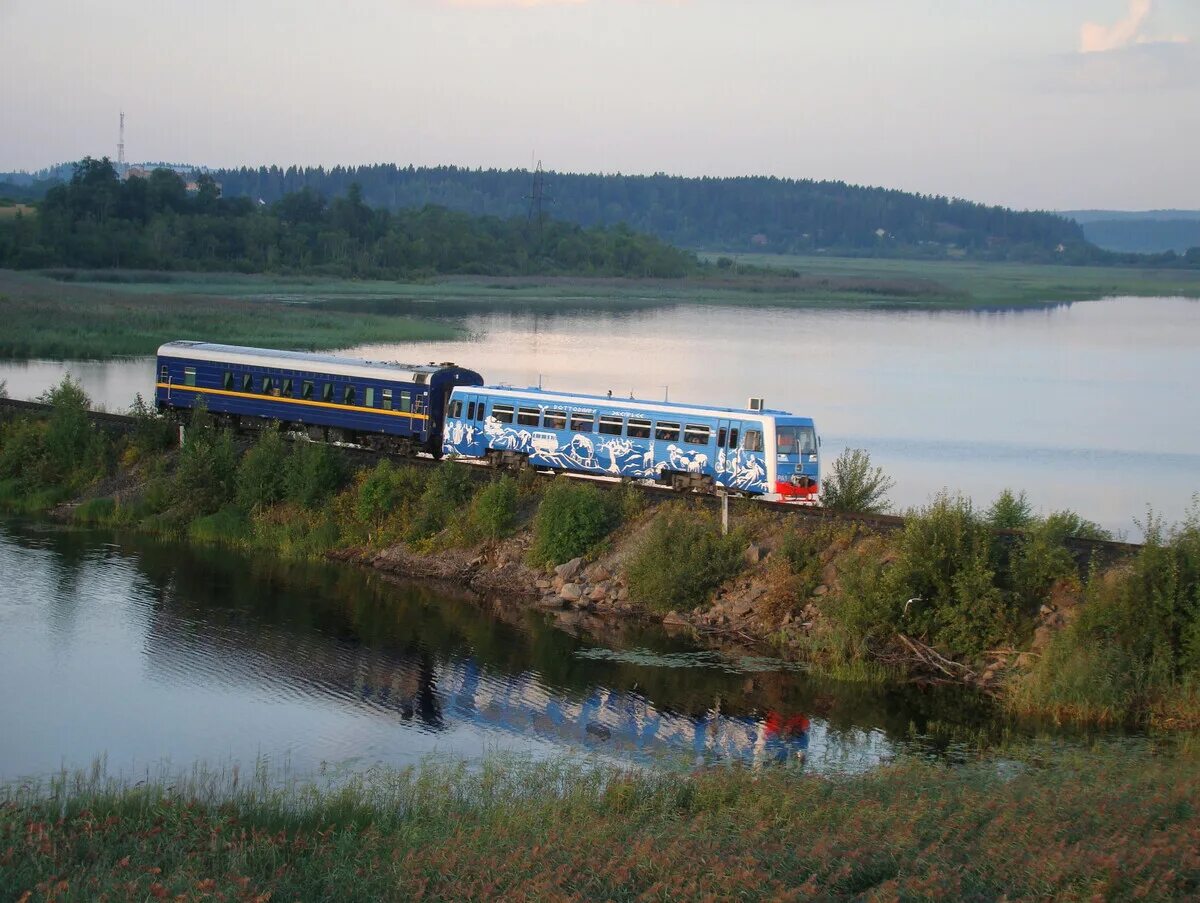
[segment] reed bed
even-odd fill
[[[823,778],[785,770],[725,768],[693,773],[637,772],[570,760],[543,762],[503,758],[370,772],[323,784],[278,779],[262,766],[245,779],[234,769],[131,781],[108,778],[100,764],[87,772],[10,786],[0,793],[0,894],[7,899],[229,899],[233,900],[546,899],[1062,899],[1193,898],[1200,890],[1200,779],[1194,749],[1129,741],[1075,749],[1036,745],[955,767],[910,760],[855,777]]]

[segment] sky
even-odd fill
[[[1036,209],[1200,207],[1200,0],[355,0],[160,0],[135,4],[118,0],[0,0],[0,170],[35,169],[84,156],[116,155],[118,112],[126,111],[126,159],[210,165],[408,163],[520,168],[540,159],[548,170],[835,179]]]

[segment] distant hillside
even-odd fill
[[[706,178],[549,173],[544,176],[544,209],[554,218],[587,226],[624,224],[679,246],[700,249],[918,257],[976,257],[998,259],[1059,260],[1092,256],[1079,224],[1055,214],[1017,211],[958,200],[848,184],[762,177]],[[528,215],[534,177],[526,170],[472,170],[453,167],[416,168],[378,165],[360,167],[212,170],[225,196],[245,196],[271,204],[286,194],[309,187],[327,197],[342,196],[357,182],[367,204],[396,210],[438,205],[457,211],[504,218]]]
[[[1181,254],[1192,248],[1200,247],[1200,211],[1177,210],[1128,211],[1086,210],[1082,211],[1070,211],[1063,214],[1081,224],[1087,240],[1101,248],[1117,252],[1158,253],[1172,250]]]

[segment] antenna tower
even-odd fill
[[[528,197],[529,205],[528,220],[532,222],[536,220],[540,240],[544,217],[543,203],[554,199],[545,194],[544,181],[544,172],[542,163],[539,159],[534,172],[531,193]]]
[[[119,141],[117,147],[117,165],[118,173],[123,175],[125,166],[125,146],[124,139],[125,115],[122,110],[119,115]]]

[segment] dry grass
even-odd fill
[[[228,899],[431,900],[936,899],[1187,899],[1200,891],[1200,774],[1190,756],[1128,743],[1070,752],[1038,749],[958,768],[910,762],[856,778],[832,780],[778,771],[721,770],[696,774],[630,774],[569,763],[497,762],[368,775],[337,791],[273,790],[265,779],[246,789],[193,778],[121,788],[90,777],[12,792],[0,808],[0,894],[7,899]]]

